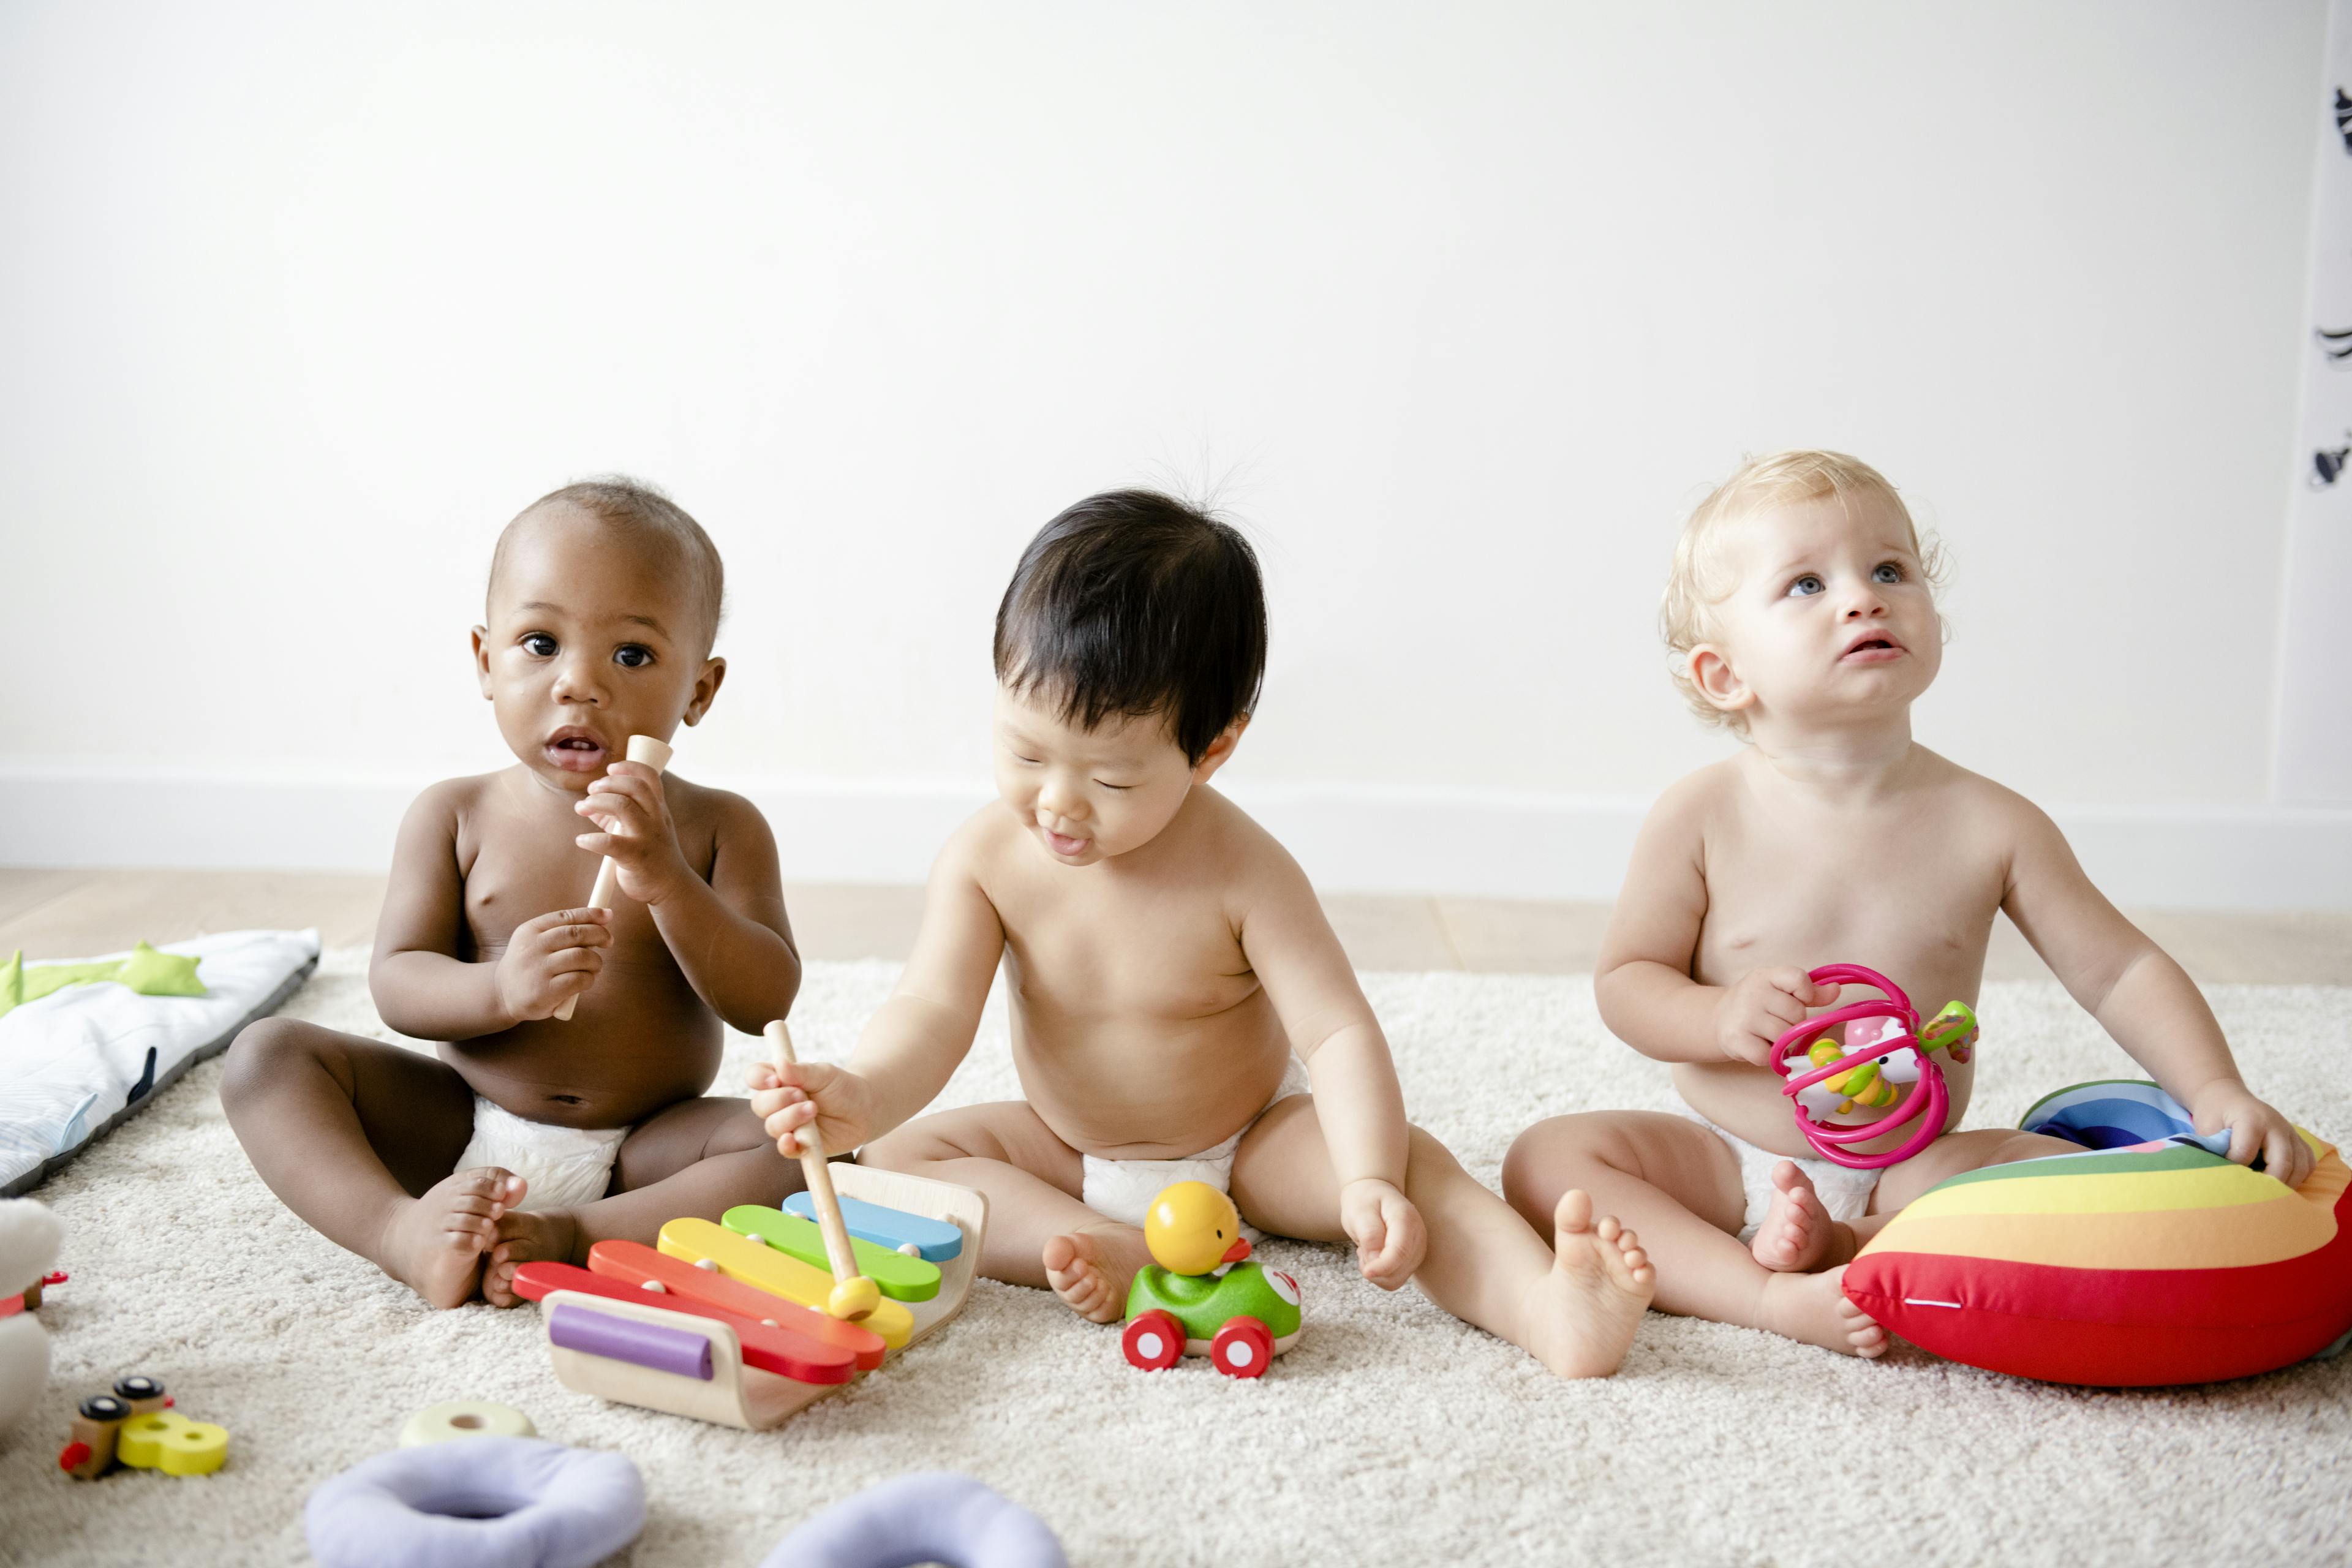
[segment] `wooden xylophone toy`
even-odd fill
[[[823,1268],[824,1244],[812,1222],[799,1215],[754,1205],[730,1209],[720,1224],[687,1217],[665,1225],[656,1248],[625,1241],[601,1241],[591,1249],[588,1267],[534,1261],[517,1269],[517,1291],[539,1303],[555,1373],[566,1386],[598,1396],[751,1430],[766,1430],[920,1340],[957,1314],[969,1293],[985,1229],[986,1198],[971,1188],[845,1164],[833,1168],[852,1242],[882,1299],[861,1322],[836,1320],[825,1310],[835,1279]],[[900,1251],[909,1243],[939,1253],[938,1259]]]
[[[654,1247],[614,1239],[594,1244],[584,1268],[567,1263],[527,1262],[516,1273],[517,1292],[539,1303],[555,1373],[566,1386],[602,1397],[751,1430],[769,1429],[929,1334],[961,1310],[975,1274],[986,1225],[986,1197],[967,1187],[850,1164],[829,1164],[814,1150],[803,1153],[809,1190],[788,1199],[786,1210],[745,1205],[726,1211],[719,1223],[686,1216],[665,1224]],[[789,1038],[779,1023],[768,1029],[781,1058],[790,1060]]]

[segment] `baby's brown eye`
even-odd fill
[[[639,645],[624,645],[614,652],[614,661],[626,668],[641,668],[653,662],[652,651]]]
[[[528,652],[536,657],[542,658],[551,657],[558,650],[555,639],[545,634],[531,634],[522,638],[520,646]]]

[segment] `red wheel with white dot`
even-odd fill
[[[1219,1331],[1212,1343],[1212,1359],[1219,1373],[1236,1378],[1255,1378],[1264,1375],[1273,1358],[1273,1336],[1265,1323],[1258,1319],[1244,1315],[1229,1320]]]
[[[1129,1364],[1144,1371],[1161,1371],[1174,1364],[1182,1354],[1186,1338],[1184,1331],[1170,1313],[1153,1309],[1139,1315],[1128,1323],[1122,1334],[1122,1352]]]

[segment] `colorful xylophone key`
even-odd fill
[[[851,1352],[860,1371],[880,1366],[888,1349],[879,1335],[862,1326],[833,1319],[827,1314],[628,1240],[605,1240],[592,1246],[588,1265],[592,1272],[642,1289],[649,1281],[661,1285],[669,1296],[688,1299],[741,1316],[771,1321]]]
[[[720,1222],[732,1232],[761,1240],[764,1244],[816,1268],[829,1267],[824,1239],[818,1226],[808,1219],[761,1205],[738,1205],[724,1212]],[[910,1258],[854,1237],[850,1245],[859,1270],[872,1279],[883,1296],[904,1301],[922,1301],[936,1298],[941,1282],[938,1266],[918,1258]]]
[[[935,1264],[950,1260],[961,1254],[964,1233],[953,1223],[904,1212],[845,1195],[839,1201],[844,1222],[853,1237],[897,1254],[916,1256]],[[798,1217],[814,1220],[814,1201],[806,1192],[789,1195],[784,1209]]]
[[[534,1301],[555,1290],[567,1290],[660,1308],[725,1323],[737,1333],[744,1364],[810,1384],[848,1383],[856,1373],[855,1356],[845,1349],[734,1312],[667,1292],[658,1293],[568,1264],[536,1260],[516,1269],[516,1292]]]
[[[708,1260],[724,1276],[822,1311],[835,1284],[831,1274],[704,1219],[687,1217],[665,1223],[659,1236],[659,1251],[694,1265]],[[884,1298],[860,1325],[875,1332],[893,1350],[904,1346],[911,1336],[914,1321],[904,1304]]]

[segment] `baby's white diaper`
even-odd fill
[[[1853,1170],[1821,1158],[1796,1158],[1764,1150],[1725,1130],[1688,1108],[1677,1106],[1677,1113],[1710,1130],[1725,1142],[1738,1160],[1746,1204],[1744,1223],[1738,1238],[1744,1243],[1752,1239],[1769,1212],[1773,1194],[1772,1172],[1783,1159],[1790,1160],[1811,1182],[1830,1218],[1849,1223],[1864,1215],[1881,1173],[1878,1170]]]
[[[477,1095],[472,1136],[456,1168],[461,1170],[488,1165],[501,1167],[523,1178],[527,1184],[522,1202],[513,1206],[524,1210],[572,1207],[605,1196],[614,1159],[630,1129],[577,1129],[526,1120]]]
[[[1166,1186],[1182,1181],[1201,1181],[1223,1192],[1230,1190],[1232,1168],[1239,1142],[1258,1119],[1281,1100],[1310,1090],[1305,1064],[1293,1056],[1274,1098],[1239,1131],[1216,1145],[1188,1158],[1163,1160],[1113,1160],[1083,1155],[1083,1202],[1097,1212],[1126,1224],[1141,1226],[1152,1199]],[[1244,1232],[1255,1244],[1260,1234],[1244,1224]]]

